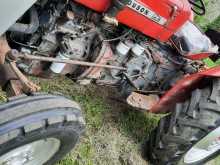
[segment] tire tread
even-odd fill
[[[183,156],[193,145],[218,126],[216,123],[220,124],[220,119],[220,107],[215,100],[220,98],[214,98],[220,90],[219,85],[214,84],[216,83],[220,84],[219,80],[214,82],[213,88],[207,87],[203,89],[198,89],[193,92],[191,98],[185,102],[177,104],[175,109],[173,113],[161,119],[158,126],[155,131],[151,135],[148,141],[147,156],[150,161],[154,165],[175,165],[181,160]],[[162,145],[164,147],[158,147]],[[169,129],[166,128],[169,127]]]

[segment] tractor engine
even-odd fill
[[[122,66],[126,66],[127,70],[126,72],[121,72],[117,70],[106,71],[98,82],[104,81],[105,82],[115,82],[119,83],[120,89],[123,95],[127,96],[133,91],[155,91],[159,89],[162,91],[169,87],[174,82],[176,78],[182,75],[181,68],[183,69],[184,63],[185,61],[175,55],[175,51],[170,48],[170,47],[157,42],[142,41],[140,37],[136,42],[131,42],[135,40],[128,39],[120,42],[115,46],[114,56],[115,60],[111,64]]]
[[[180,56],[172,46],[152,39],[141,33],[124,26],[114,26],[118,23],[109,17],[105,17],[74,2],[69,3],[53,0],[47,1],[40,1],[36,4],[14,25],[7,31],[7,36],[10,46],[19,50],[24,53],[32,54],[38,56],[44,56],[58,58],[58,59],[75,60],[125,67],[127,70],[123,71],[112,69],[106,69],[85,67],[72,65],[61,63],[54,63],[24,60],[18,62],[18,67],[28,74],[48,78],[61,74],[65,75],[82,84],[95,83],[101,85],[109,85],[118,87],[124,96],[128,96],[133,91],[143,91],[165,90],[170,87],[175,80],[187,70],[191,72],[197,71],[191,66],[186,65],[187,61]],[[108,15],[113,15],[115,10],[109,10]],[[18,24],[29,28],[23,29],[19,28]]]

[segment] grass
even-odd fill
[[[210,24],[209,23],[208,28],[217,29],[215,30],[220,30],[220,16]]]
[[[117,165],[123,162],[133,161],[137,164],[143,165],[147,163],[140,156],[141,145],[154,127],[155,127],[158,121],[159,117],[152,114],[145,114],[140,112],[136,112],[126,105],[109,98],[118,96],[114,91],[115,90],[92,86],[83,87],[76,84],[72,81],[66,78],[56,78],[55,80],[51,81],[34,78],[32,79],[41,86],[43,91],[51,93],[55,92],[62,93],[66,96],[79,103],[82,107],[87,125],[87,129],[86,134],[74,151],[57,164],[58,165]]]
[[[4,93],[1,89],[0,92],[0,103],[6,102],[7,101],[7,97],[5,93],[5,91]]]
[[[202,29],[206,30],[207,29],[207,25],[204,23],[208,22],[207,18],[206,18],[203,16],[201,16],[195,15],[195,21]],[[209,2],[209,0],[205,0],[204,2],[206,7],[207,6]]]

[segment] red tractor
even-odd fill
[[[113,86],[119,90],[121,98],[136,109],[154,113],[169,113],[166,117],[162,118],[158,126],[149,138],[147,148],[147,155],[152,164],[166,165],[171,164],[202,164],[218,156],[220,149],[220,81],[220,66],[208,69],[201,60],[208,57],[214,60],[218,58],[219,50],[217,41],[220,34],[216,31],[213,38],[209,39],[198,27],[193,24],[194,13],[200,15],[204,15],[206,11],[205,6],[202,0],[62,0],[0,0],[0,17],[1,21],[0,30],[0,57],[1,61],[0,70],[1,87],[10,97],[7,103],[0,105],[0,164],[6,165],[33,165],[52,164],[59,160],[74,147],[84,130],[85,124],[79,105],[59,95],[50,95],[38,92],[41,88],[29,80],[24,74],[46,78],[52,78],[58,75],[65,75],[82,85],[93,83],[99,85]]]

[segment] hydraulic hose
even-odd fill
[[[17,23],[16,23],[9,28],[9,31],[16,32],[18,32],[26,34],[31,34],[36,32],[39,26],[39,20],[37,11],[35,7],[32,7],[30,10],[30,22],[29,24]]]

